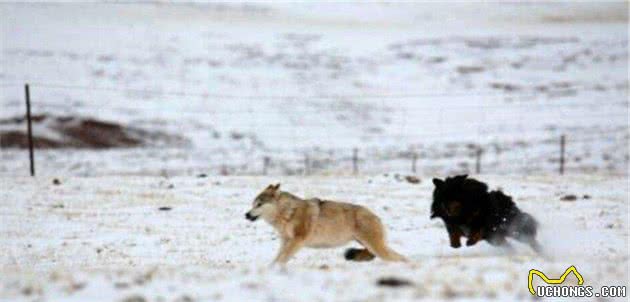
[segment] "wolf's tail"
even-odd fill
[[[344,256],[345,259],[351,261],[370,261],[374,259],[376,255],[372,254],[369,250],[366,249],[350,248],[345,251]]]

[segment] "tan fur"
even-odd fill
[[[405,258],[388,247],[385,242],[385,230],[379,218],[365,207],[348,203],[312,199],[304,200],[289,193],[280,191],[278,185],[269,185],[253,202],[253,207],[247,214],[248,219],[254,219],[261,217],[275,228],[281,239],[281,248],[274,262],[284,264],[302,247],[325,248],[342,246],[353,240],[358,242],[366,248],[367,252],[388,261],[405,261]],[[362,256],[368,258],[367,253]]]

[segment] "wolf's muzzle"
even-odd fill
[[[249,221],[254,221],[258,219],[258,216],[255,216],[251,215],[248,211],[245,215],[246,219],[251,220]]]

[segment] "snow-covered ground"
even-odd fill
[[[484,243],[469,248],[451,249],[442,222],[428,219],[432,184],[428,176],[416,185],[384,175],[371,177],[209,177],[72,177],[59,179],[62,184],[54,186],[49,178],[2,178],[2,185],[12,189],[0,191],[0,244],[2,251],[0,262],[0,301],[119,301],[136,296],[152,301],[378,301],[427,299],[532,300],[526,286],[529,269],[538,269],[554,279],[574,264],[589,286],[628,285],[628,182],[624,177],[576,176],[563,178],[539,176],[524,177],[480,176],[494,187],[501,187],[515,198],[521,208],[535,216],[541,224],[540,240],[547,252],[548,260],[535,256],[526,246],[518,245],[515,255],[508,255]],[[352,263],[342,260],[343,249],[322,250],[304,249],[284,269],[267,268],[278,247],[278,240],[271,227],[260,221],[252,223],[243,218],[254,196],[270,182],[282,181],[282,188],[302,196],[315,196],[350,201],[367,206],[379,215],[387,226],[389,240],[394,248],[411,259],[410,263],[396,264],[382,262]],[[376,286],[380,277],[397,277],[413,282],[412,286],[396,288]],[[567,194],[577,195],[576,201],[560,201]],[[566,282],[573,285],[576,279],[570,276]],[[171,207],[171,211],[160,211],[158,207]]]
[[[497,174],[549,173],[557,170],[559,135],[567,134],[568,171],[626,173],[628,161],[628,46],[627,3],[474,4],[285,4],[148,5],[119,4],[0,4],[2,51],[0,55],[0,119],[23,115],[23,83],[30,82],[34,114],[89,117],[181,135],[191,140],[192,145],[93,152],[38,151],[40,173],[84,175],[193,175],[197,173],[241,175],[261,174],[265,157],[271,158],[266,172],[277,175],[302,174],[307,156],[311,173],[333,174],[348,173],[353,148],[358,148],[362,172],[410,171],[412,154],[418,154],[418,170],[427,175],[474,171],[474,154],[478,144],[484,149],[482,171]],[[26,174],[23,152],[3,149],[0,174]],[[35,128],[35,135],[47,135],[46,129]]]
[[[581,3],[333,4],[170,4],[161,2],[152,4],[0,4],[0,131],[23,131],[25,126],[3,122],[24,115],[23,83],[30,82],[33,114],[99,120],[181,137],[186,143],[137,148],[36,150],[37,178],[29,178],[25,150],[0,148],[0,301],[370,301],[430,299],[497,300],[530,300],[526,276],[532,267],[556,278],[570,265],[575,265],[588,285],[628,285],[628,141],[628,3]],[[352,201],[373,209],[387,225],[392,246],[411,259],[411,263],[346,263],[342,258],[342,250],[303,250],[285,270],[268,268],[279,241],[264,222],[249,223],[243,216],[255,194],[267,184],[278,182],[294,194]],[[522,246],[510,256],[483,243],[471,248],[451,249],[442,222],[428,220],[432,178],[474,171],[477,148],[483,148],[480,178],[514,196],[522,209],[533,214],[541,223],[541,240],[550,257],[541,259]],[[567,136],[566,176],[557,176],[560,135]],[[396,288],[376,286],[380,277],[395,277],[412,281],[412,286]],[[421,184],[409,184],[400,177],[409,173],[415,153]],[[47,123],[37,123],[34,135],[55,137]],[[358,148],[358,173],[353,176],[352,149]],[[577,195],[576,201],[560,201],[567,193]]]

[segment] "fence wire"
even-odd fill
[[[486,138],[514,132],[514,128],[526,127],[515,117],[489,122],[449,122],[449,126],[477,127],[477,133],[453,143],[445,140],[462,132],[438,131],[431,133],[398,134],[394,133],[374,134],[372,137],[403,141],[409,145],[394,151],[389,147],[380,149],[372,145],[348,148],[294,147],[289,149],[263,148],[247,150],[231,150],[227,147],[185,147],[152,146],[137,149],[108,150],[96,152],[70,152],[59,150],[38,150],[50,163],[49,168],[72,171],[82,175],[129,173],[168,175],[202,173],[227,175],[266,175],[275,174],[290,175],[380,173],[387,171],[422,173],[475,173],[527,173],[556,171],[560,157],[566,156],[566,172],[579,171],[584,164],[579,162],[585,155],[602,157],[604,170],[614,161],[626,168],[628,161],[628,149],[622,147],[620,154],[613,154],[620,150],[619,144],[627,146],[629,137],[628,128],[600,129],[598,133],[571,134],[567,136],[565,155],[559,153],[560,131],[518,131],[518,136],[507,140]],[[365,94],[341,94],[300,96],[260,95],[235,95],[86,86],[45,83],[32,83],[31,87],[53,89],[148,94],[165,97],[195,98],[221,100],[336,100],[340,99],[377,100],[448,99],[475,96],[498,97],[538,97],[548,94],[574,93],[589,90],[568,89],[538,92],[517,91],[513,92],[482,91],[409,94],[405,95]],[[180,115],[211,116],[217,114],[270,114],[279,112],[270,108],[256,110],[248,109],[218,109],[210,113],[187,108],[156,108],[153,101],[136,101],[123,104],[112,102],[98,104],[100,110],[107,108],[121,110],[166,110]],[[441,114],[444,110],[473,109],[489,110],[494,109],[535,108],[542,103],[518,102],[495,104],[456,104],[447,102],[437,106],[415,106],[405,109],[405,113],[419,114],[431,109]],[[601,114],[597,113],[559,115],[559,119],[611,118],[627,118],[628,100],[604,103],[624,108],[625,112]],[[290,133],[271,133],[265,137],[289,140],[319,140],[326,143],[331,134],[303,134],[299,131]],[[322,127],[327,123],[303,123],[292,125],[261,122],[256,127],[267,132],[301,126]],[[546,103],[545,107],[572,108],[579,107],[592,108],[604,105],[600,102]],[[35,100],[33,112],[49,107],[67,110],[71,105],[57,104]],[[315,115],[321,112],[321,108],[300,108],[299,114]],[[387,101],[373,106],[373,110],[394,111]],[[576,149],[579,144],[587,146],[603,145],[601,150],[592,151],[588,148]],[[17,157],[14,151],[3,150],[3,158],[10,159]],[[19,83],[0,83],[0,87],[21,87]],[[347,110],[347,108],[326,104],[328,110]],[[83,109],[96,104],[78,103]],[[530,155],[534,147],[540,149]],[[498,127],[493,130],[479,128]],[[434,143],[433,139],[446,141]]]

